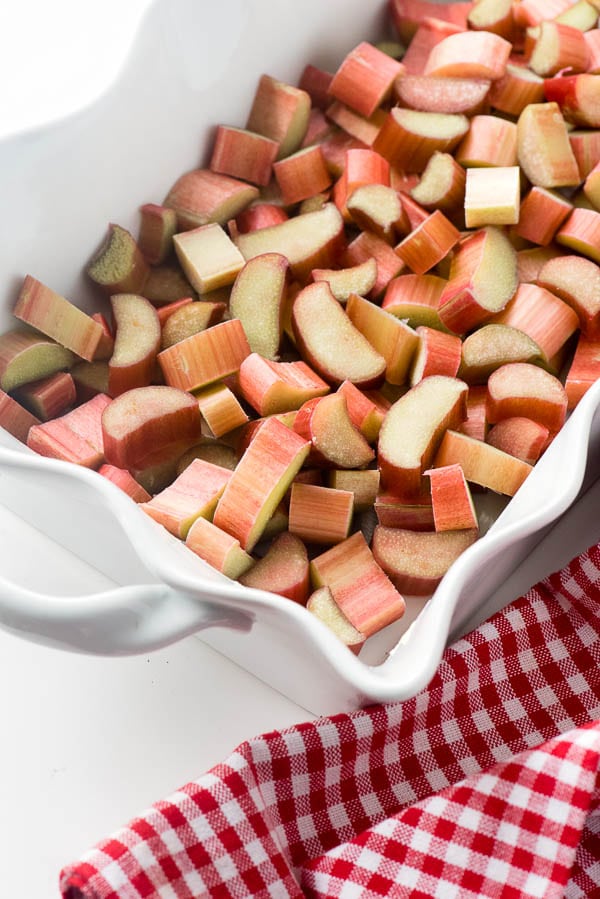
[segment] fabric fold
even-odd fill
[[[469,795],[485,795],[477,779],[501,788],[511,770],[514,782],[529,757],[554,759],[553,741],[577,754],[581,733],[597,739],[596,721],[600,719],[600,548],[596,545],[446,650],[438,671],[426,689],[408,701],[370,707],[259,736],[241,745],[226,761],[146,812],[62,871],[60,881],[64,898],[112,899],[216,896],[292,897],[309,895],[334,859],[387,827],[394,835],[418,820],[440,828],[426,803],[452,802],[452,810],[460,809],[466,782]],[[556,881],[569,882],[570,896],[588,895],[591,880],[600,892],[600,865],[593,855],[591,835],[598,834],[597,787],[588,787],[588,800],[567,807],[586,820],[576,827],[580,839],[571,862],[571,877],[565,881],[566,856],[557,863]],[[446,864],[448,840],[430,841],[420,864],[425,875],[438,879]],[[552,842],[539,841],[540,858],[551,858]],[[519,869],[503,859],[507,885]],[[513,808],[499,796],[494,808],[501,824],[500,810]],[[353,892],[321,893],[346,898],[360,895],[358,884]],[[452,849],[460,853],[462,843],[451,840]]]

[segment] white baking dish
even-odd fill
[[[424,686],[434,673],[449,636],[471,619],[482,602],[500,585],[597,473],[594,468],[600,434],[600,384],[590,391],[532,474],[489,531],[455,563],[430,601],[410,600],[406,618],[371,639],[358,659],[303,608],[266,593],[245,589],[217,574],[140,511],[123,493],[96,473],[36,456],[7,434],[0,431],[0,501],[124,586],[102,594],[66,598],[32,593],[0,576],[0,624],[18,634],[68,649],[113,655],[149,651],[193,632],[302,705],[316,712],[342,711],[370,702],[408,698]],[[98,307],[97,295],[91,293],[81,270],[113,220],[136,233],[140,203],[160,202],[177,176],[203,162],[203,149],[215,123],[243,124],[260,74],[264,71],[295,83],[306,61],[331,69],[358,40],[382,37],[387,16],[386,3],[361,0],[227,0],[209,5],[187,0],[159,0],[148,11],[126,66],[109,90],[89,107],[66,119],[0,142],[0,183],[4,220],[11,228],[0,243],[1,330],[15,325],[10,313],[23,276],[28,272],[90,311]]]

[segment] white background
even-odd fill
[[[227,756],[240,742],[259,733],[313,717],[194,638],[149,656],[112,660],[84,657],[38,646],[0,630],[0,716],[3,738],[0,750],[0,895],[45,899],[57,895],[59,868],[150,805]],[[69,0],[22,0],[17,4],[5,3],[0,14],[0,136],[72,112],[98,94],[117,75],[147,0],[105,0],[93,17],[88,4]],[[91,592],[111,583],[71,557],[7,511],[0,509],[0,556],[3,573],[27,585],[55,591],[80,589],[83,582]],[[558,528],[502,591],[505,601],[600,537],[597,487]]]

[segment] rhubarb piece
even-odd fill
[[[102,313],[92,313],[91,318],[96,322],[101,325],[103,332],[97,347],[94,357],[95,360],[104,360],[110,357],[114,348],[114,337],[113,332],[106,319]]]
[[[97,468],[105,461],[103,435],[101,421],[104,410],[111,404],[110,397],[99,394],[90,400],[58,418],[30,427],[27,438],[27,445],[40,455],[59,459],[90,468]]]
[[[121,469],[107,463],[103,463],[98,469],[98,473],[113,483],[126,493],[135,503],[143,503],[149,501],[152,497],[136,479],[127,470]]]
[[[583,32],[593,28],[597,25],[598,19],[598,7],[595,0],[574,0],[572,5],[555,17],[555,21],[563,24],[567,24]]]
[[[369,185],[390,186],[390,163],[378,153],[370,149],[351,148],[346,152],[344,167],[342,173],[336,182],[333,195],[334,201],[344,217],[349,219],[349,214],[346,206],[348,197],[360,188]]]
[[[579,336],[573,359],[568,370],[565,381],[565,388],[568,400],[568,409],[573,410],[586,392],[600,377],[600,341],[596,338],[589,338],[583,334]]]
[[[577,163],[581,181],[585,181],[600,159],[600,130],[583,129],[569,131],[569,142]],[[582,205],[582,202],[576,202],[575,205]]]
[[[427,470],[424,474],[430,478],[432,503],[435,530],[439,532],[445,531],[478,529],[478,523],[477,516],[470,490],[460,465],[454,464],[446,466]]]
[[[245,400],[262,416],[266,416],[298,408],[308,400],[325,395],[330,389],[329,384],[312,371],[303,361],[283,362],[274,362],[263,357],[256,353],[251,353],[241,363],[239,373],[239,386]]]
[[[374,510],[380,525],[393,528],[402,528],[417,531],[426,531],[434,529],[434,522],[431,495],[425,493],[411,501],[407,501],[393,494],[378,494],[374,504]]]
[[[477,228],[489,225],[503,226],[517,224],[519,220],[520,202],[520,170],[518,166],[509,167],[477,168],[467,170],[465,198],[465,223],[468,228]]]
[[[263,135],[242,129],[221,125],[217,127],[210,164],[211,171],[262,186],[267,185],[271,179],[274,162],[279,150],[279,143]]]
[[[449,330],[459,334],[466,333],[487,320],[504,308],[515,292],[517,284],[516,254],[506,235],[498,227],[488,226],[467,237],[458,247],[451,262],[450,279],[440,298],[438,309],[441,320]]]
[[[344,395],[337,392],[327,396],[310,400],[301,407],[294,421],[294,430],[306,440],[310,440],[312,445],[310,457],[311,464],[348,469],[356,469],[366,467],[374,458],[374,452],[361,432],[355,427],[350,418]]]
[[[545,425],[522,416],[514,416],[502,420],[491,427],[486,439],[489,444],[522,460],[530,465],[534,465],[548,445],[551,435],[549,430]]]
[[[526,67],[509,63],[508,62],[504,76],[492,82],[488,97],[491,106],[501,112],[518,117],[529,104],[536,104],[543,103],[545,99],[544,80]]]
[[[466,177],[463,167],[457,163],[451,154],[436,151],[429,160],[419,182],[411,191],[411,197],[427,209],[438,209],[445,213],[452,212],[464,204],[465,185]]]
[[[178,264],[164,264],[151,268],[144,286],[143,295],[155,305],[160,306],[184,299],[197,299],[197,294],[181,270]]]
[[[435,151],[450,152],[455,148],[467,132],[469,127],[469,120],[463,115],[423,112],[394,106],[389,112],[372,146],[375,151],[379,153],[398,169],[408,172],[422,172]]]
[[[404,268],[404,263],[393,249],[386,241],[374,234],[364,230],[349,244],[342,258],[342,264],[346,266],[356,266],[371,260],[375,261],[377,273],[375,282],[369,296],[376,298],[380,296],[392,279],[399,275]]]
[[[413,37],[423,19],[434,17],[452,24],[463,31],[467,29],[467,17],[473,5],[471,2],[452,2],[445,4],[441,4],[435,0],[394,0],[391,4],[391,13],[394,24],[403,43],[408,44]]]
[[[163,264],[172,251],[172,239],[177,229],[177,215],[175,210],[152,203],[141,205],[140,210],[141,218],[137,244],[149,265]]]
[[[181,455],[177,461],[176,468],[176,475],[181,474],[193,460],[197,458],[213,464],[220,467],[233,471],[237,465],[238,459],[238,455],[232,447],[225,443],[212,437],[204,436],[199,443],[193,446]]]
[[[40,420],[4,391],[0,390],[0,426],[11,434],[22,443],[26,443],[29,431],[32,426],[40,424]]]
[[[355,628],[367,637],[400,618],[405,613],[405,601],[375,560],[361,532],[357,532],[350,537],[313,559],[310,566],[312,583],[315,588],[328,586],[336,604]]]
[[[578,316],[582,333],[591,338],[600,337],[600,268],[594,261],[575,255],[557,256],[545,263],[540,270],[537,277],[537,284],[553,293],[575,310]]]
[[[551,243],[557,231],[573,209],[573,204],[557,192],[534,185],[521,203],[519,220],[515,228],[515,233],[532,243],[546,246]]]
[[[310,596],[306,605],[307,610],[321,621],[355,654],[359,652],[365,641],[365,636],[352,625],[334,601],[333,596],[328,587],[323,587],[314,591]]]
[[[551,433],[555,433],[564,425],[567,409],[567,397],[564,387],[556,377],[538,366],[527,363],[511,363],[503,365],[489,376],[488,383],[488,394],[486,410],[488,421],[493,424],[507,418],[518,416],[529,418],[547,427]]]
[[[552,364],[553,358],[579,326],[579,319],[574,310],[552,293],[534,284],[521,283],[514,296],[502,311],[494,317],[494,323],[509,325],[524,332],[537,344],[542,353],[545,364]]]
[[[278,224],[288,220],[288,214],[282,207],[272,203],[264,203],[253,204],[238,215],[235,220],[237,230],[238,234],[242,234]]]
[[[331,292],[327,282],[316,282],[304,288],[297,296],[292,309],[292,326],[301,354],[316,372],[329,383],[337,386],[347,379],[361,387],[376,387],[383,381],[387,362],[372,346],[353,324]]]
[[[534,46],[528,61],[528,66],[538,75],[544,77],[552,76],[565,69],[575,72],[583,72],[587,69],[589,54],[588,48],[581,31],[574,27],[555,21],[542,21],[538,27]]]
[[[340,128],[332,127],[332,132],[319,142],[322,151],[328,168],[333,178],[340,178],[344,170],[348,151],[355,149],[369,149],[369,145],[363,141],[353,136]],[[376,125],[371,140],[372,141],[376,135],[378,129]],[[369,121],[357,116],[370,127]],[[380,118],[384,113],[380,112],[376,115]]]
[[[214,223],[201,226],[195,229],[177,234],[173,239],[177,256],[184,271],[193,286],[202,295],[213,289],[232,284],[244,264],[244,258],[220,225]]]
[[[434,468],[454,464],[460,464],[467,481],[491,489],[497,493],[510,496],[514,495],[532,470],[532,466],[525,462],[486,443],[450,429],[445,433],[434,460]]]
[[[363,262],[349,268],[339,269],[313,269],[312,274],[313,281],[325,281],[329,284],[332,294],[340,303],[345,304],[349,296],[353,293],[363,296],[368,295],[374,287],[377,279],[377,262],[372,256]]]
[[[254,186],[234,178],[204,169],[196,169],[182,175],[170,189],[163,203],[166,207],[174,209],[177,215],[177,226],[180,231],[191,230],[203,225],[214,223],[222,225],[234,218],[254,200],[258,197],[258,189]]]
[[[160,345],[163,350],[202,331],[206,330],[221,322],[227,308],[225,302],[211,302],[207,300],[189,302],[179,301],[181,305],[171,313],[162,327]],[[160,310],[157,311],[160,319]]]
[[[378,470],[374,469],[350,470],[342,469],[335,469],[327,472],[327,486],[335,490],[350,491],[353,495],[353,509],[357,512],[365,511],[372,508],[377,496],[380,480],[380,474]]]
[[[427,209],[414,200],[410,195],[401,190],[412,190],[416,183],[419,183],[419,176],[414,177],[418,179],[415,183],[400,190],[401,201],[405,212],[409,221],[410,231],[414,230],[424,223],[430,214],[430,210]]]
[[[419,326],[415,329],[420,343],[413,358],[410,373],[410,383],[413,387],[420,381],[433,375],[441,375],[452,377],[457,375],[461,362],[462,343],[460,337],[425,326]]]
[[[155,363],[161,340],[161,328],[157,313],[153,305],[141,295],[121,293],[110,296],[113,315],[116,325],[116,336],[113,353],[109,361],[108,370],[108,392],[113,398],[130,389],[149,385],[152,380]]]
[[[547,79],[544,84],[544,88],[547,100],[558,104],[566,121],[581,127],[600,128],[600,81],[595,74],[582,73],[584,74],[573,74]]]
[[[246,422],[249,418],[234,394],[226,385],[221,383],[204,388],[196,397],[201,414],[209,428],[212,435],[218,438],[228,433]]]
[[[542,21],[556,18],[559,15],[567,10],[572,4],[574,0],[522,0],[514,10],[515,20],[519,27],[526,28],[539,25]]]
[[[401,319],[405,319],[408,325],[415,328],[420,325],[424,325],[442,330],[446,330],[440,318],[438,310],[439,302],[447,283],[445,279],[432,274],[417,275],[412,273],[398,276],[389,282],[382,303],[382,308]]]
[[[13,313],[19,319],[74,353],[87,360],[95,358],[100,343],[104,335],[102,326],[69,301],[28,274],[23,282]]]
[[[579,208],[574,208],[564,223],[556,233],[555,239],[558,244],[574,250],[600,264],[600,213],[594,210]]]
[[[487,389],[487,385],[470,385],[467,397],[467,416],[458,429],[462,433],[466,434],[478,440],[485,440],[489,429],[486,415]]]
[[[199,516],[211,520],[218,501],[232,475],[230,470],[221,468],[196,457],[172,483],[140,506],[146,513],[176,537],[185,540],[191,526]]]
[[[359,142],[358,147],[350,141],[345,149],[359,149],[371,147],[381,127],[386,115],[384,109],[378,109],[369,117],[362,116],[344,104],[335,101],[326,109],[326,116],[328,120],[336,125],[346,133],[347,137]],[[330,144],[329,150],[322,146],[324,154],[330,168],[331,168],[330,152],[332,137],[326,143]]]
[[[273,542],[263,557],[247,572],[239,578],[240,583],[248,587],[265,590],[282,596],[304,605],[308,598],[310,588],[309,563],[307,551],[301,540],[291,533],[281,533]]]
[[[535,247],[531,249],[521,250],[517,252],[517,269],[519,282],[527,283],[531,283],[535,282],[543,266],[551,259],[561,254],[561,250],[554,245],[547,247]]]
[[[469,384],[484,384],[492,373],[505,364],[517,362],[539,364],[543,363],[543,354],[537,343],[523,331],[505,324],[492,323],[483,326],[466,337],[462,344],[462,360],[458,375]]]
[[[457,162],[464,167],[485,166],[511,167],[517,165],[517,127],[515,123],[492,115],[476,115],[471,120],[469,130],[457,148],[454,155]]]
[[[292,486],[289,507],[289,531],[305,542],[315,544],[335,545],[345,540],[348,536],[352,520],[354,496],[350,491],[295,482]]]
[[[440,78],[418,75],[402,75],[395,81],[395,93],[402,105],[419,111],[471,116],[482,107],[490,89],[491,81],[483,79],[457,78]]]
[[[403,66],[368,42],[362,42],[348,53],[336,71],[329,87],[329,93],[335,98],[366,117],[371,116],[390,94],[395,78],[403,71]]]
[[[175,460],[201,437],[201,420],[197,402],[194,397],[184,391],[168,386],[159,385],[136,388],[121,395],[108,404],[102,416],[102,431],[106,462],[133,472]]]
[[[270,360],[277,359],[283,329],[282,308],[288,281],[289,266],[287,260],[283,255],[275,253],[265,253],[247,261],[237,276],[232,289],[229,307],[231,316],[241,320],[251,350]]]
[[[369,395],[360,390],[351,382],[346,380],[338,388],[337,392],[343,395],[346,401],[347,408],[350,419],[356,428],[358,428],[369,443],[373,443],[377,438],[389,404],[384,407],[381,402],[377,402]]]
[[[469,28],[473,30],[492,32],[512,42],[515,29],[512,0],[479,0],[470,11],[467,18]]]
[[[140,293],[144,287],[149,270],[148,264],[140,248],[131,234],[125,229],[115,224],[110,224],[105,238],[100,247],[87,266],[86,271],[89,277],[108,295],[115,293]]]
[[[269,519],[281,501],[304,462],[310,449],[310,444],[275,418],[269,418],[259,429],[240,460],[217,506],[214,517],[214,523],[237,539],[247,552],[251,552],[261,536]]]
[[[378,449],[378,461],[384,490],[407,496],[416,496],[422,491],[423,473],[430,466],[445,430],[459,426],[466,414],[467,385],[458,379],[441,376],[432,376],[425,379],[412,388],[393,405],[387,414],[380,431]]]
[[[241,548],[239,541],[206,519],[201,517],[194,522],[186,537],[186,546],[206,562],[226,576],[233,580],[237,580],[255,564],[254,559]]]
[[[81,404],[100,392],[108,395],[108,363],[104,361],[96,361],[92,362],[82,361],[71,368],[70,373],[73,378],[76,388],[77,402]]]
[[[348,198],[346,207],[353,222],[359,229],[370,231],[390,243],[394,242],[397,233],[404,232],[408,229],[408,220],[403,225],[403,219],[405,215],[401,201],[397,192],[391,187],[378,184],[371,184],[357,188]]]
[[[415,274],[424,274],[440,262],[458,242],[460,235],[459,231],[444,215],[440,210],[436,210],[420,225],[395,247],[395,251],[398,255]]]
[[[319,267],[329,267],[335,262],[344,244],[343,219],[334,204],[328,203],[321,210],[292,218],[282,223],[238,236],[236,243],[243,257],[246,261],[264,253],[279,253],[287,258],[294,278],[301,282],[308,278],[312,269]]]
[[[307,64],[303,70],[298,83],[298,88],[307,92],[311,99],[312,107],[320,110],[324,110],[330,102],[329,88],[333,77],[333,74],[311,64]]]
[[[586,42],[588,49],[588,74],[597,74],[600,70],[600,29],[596,28],[584,33],[584,39]]]
[[[314,196],[327,189],[331,183],[331,177],[326,165],[320,146],[313,145],[301,149],[274,163],[273,169],[276,180],[280,188],[284,205],[291,205]]]
[[[405,383],[413,358],[419,344],[419,339],[415,331],[395,316],[356,294],[351,294],[346,305],[346,312],[351,322],[373,347],[386,361],[385,380],[392,384],[401,384]]]
[[[285,158],[299,148],[307,127],[311,103],[310,97],[308,93],[265,74],[260,78],[246,125],[246,129],[266,136],[279,144],[277,159]]]
[[[529,104],[519,116],[517,128],[519,164],[532,184],[547,188],[577,186],[581,180],[576,160],[569,142],[567,127],[556,102]]]
[[[410,595],[423,596],[433,593],[450,567],[463,552],[477,540],[479,534],[477,529],[438,532],[434,531],[417,532],[398,528],[389,528],[379,525],[375,529],[372,546],[375,559],[389,577],[398,590]]]
[[[438,19],[437,14],[426,18],[421,21],[412,39],[402,60],[405,71],[410,76],[418,76],[423,74],[430,54],[433,48],[449,35],[458,33],[464,29],[458,27],[453,23],[445,21],[440,17]],[[396,83],[402,79],[403,73],[396,79]]]
[[[191,391],[196,390],[238,371],[242,362],[250,353],[250,348],[242,325],[239,319],[232,319],[195,334],[161,351],[157,358],[168,386]]]
[[[505,73],[506,67],[512,48],[510,42],[499,36],[485,31],[465,31],[448,36],[432,49],[423,74],[440,77],[467,77],[494,81]]]
[[[0,388],[7,393],[29,382],[34,381],[70,367],[75,359],[71,351],[49,339],[33,332],[14,330],[0,335]]]
[[[15,392],[15,399],[24,406],[40,421],[47,421],[63,414],[76,403],[76,388],[72,375],[68,372],[58,372],[41,379],[25,384]]]

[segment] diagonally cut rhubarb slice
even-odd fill
[[[186,537],[186,546],[194,552],[201,558],[226,576],[232,579],[237,579],[254,565],[254,559],[241,548],[239,541],[205,518],[199,517],[192,525]]]
[[[432,531],[419,532],[396,528],[388,528],[378,525],[375,529],[373,540],[373,555],[397,588],[406,594],[419,595],[427,595],[433,592],[451,565],[478,537],[478,529],[436,532]]]
[[[469,120],[463,115],[424,112],[397,107],[393,107],[388,114],[373,144],[373,149],[379,153],[395,167],[406,172],[422,172],[435,151],[451,152],[469,130]]]
[[[231,291],[229,307],[231,317],[241,319],[251,350],[270,360],[277,358],[283,328],[282,307],[288,282],[288,262],[285,256],[275,253],[265,253],[247,261],[237,276]]]
[[[309,562],[307,551],[302,541],[294,535],[286,532],[277,536],[263,557],[257,561],[253,567],[239,578],[240,583],[248,587],[266,590],[302,604],[306,603],[310,589]]]
[[[489,226],[471,234],[458,247],[451,263],[450,278],[440,298],[438,310],[443,323],[454,333],[461,334],[468,332],[502,310],[513,296],[517,288],[517,260],[515,251],[506,235],[500,228]]]
[[[439,467],[454,464],[460,464],[468,481],[490,489],[500,494],[513,496],[531,472],[532,466],[521,460],[488,444],[464,434],[449,429],[445,433],[434,460],[434,466]]]
[[[312,560],[310,567],[312,583],[315,589],[328,586],[335,602],[354,627],[367,637],[401,617],[405,611],[405,601],[376,561],[362,533],[358,532]]]
[[[157,521],[178,538],[185,539],[192,524],[200,516],[211,520],[218,500],[232,474],[230,470],[222,468],[200,459],[196,458],[189,465],[172,483],[140,506],[152,518]]]
[[[218,503],[214,517],[214,523],[237,539],[244,550],[251,552],[261,536],[270,518],[281,501],[308,455],[310,444],[275,418],[269,418],[259,429],[241,458]]]
[[[27,445],[41,455],[64,460],[89,468],[98,468],[104,461],[104,442],[101,422],[104,411],[111,403],[110,398],[103,394],[99,394],[88,401],[60,417],[30,428],[27,438]]]
[[[242,361],[239,371],[239,386],[243,396],[262,417],[299,408],[303,403],[312,398],[325,395],[330,389],[329,385],[306,365],[303,361],[275,362],[264,358],[257,353],[252,353]]]
[[[517,123],[518,151],[519,164],[532,184],[547,188],[577,186],[581,180],[577,163],[569,142],[567,127],[557,102],[528,104],[520,115]]]
[[[236,239],[237,246],[246,261],[264,253],[279,253],[287,258],[294,277],[301,282],[308,278],[313,268],[322,267],[330,267],[335,262],[345,243],[343,218],[334,203],[328,203],[320,210],[291,218],[277,225],[239,235]]]
[[[430,466],[446,428],[456,428],[466,416],[467,385],[459,379],[442,376],[432,376],[425,379],[412,388],[393,405],[387,414],[380,431],[378,461],[384,488],[399,495],[414,496],[422,492],[423,472]]]
[[[73,353],[54,341],[39,334],[23,330],[12,330],[0,335],[0,388],[7,393],[27,383],[50,375],[62,370],[70,368],[74,361]]]
[[[310,365],[328,382],[336,386],[348,379],[360,387],[376,387],[383,381],[386,368],[386,361],[353,324],[341,305],[335,300],[327,282],[316,282],[304,288],[295,299],[292,311],[292,326],[300,352]]]
[[[477,329],[462,342],[462,358],[459,376],[469,384],[484,384],[493,371],[505,364],[512,362],[524,362],[540,364],[543,362],[543,354],[537,343],[523,331],[508,325],[492,323]]]
[[[393,384],[405,384],[411,363],[419,343],[419,338],[415,331],[398,318],[355,293],[349,297],[346,307],[347,314],[354,325],[370,343],[386,360],[386,381]]]
[[[600,266],[592,260],[570,254],[565,256],[557,256],[543,265],[537,277],[537,284],[559,297],[576,311],[579,318],[582,333],[589,337],[600,337]]]
[[[315,464],[348,469],[365,468],[374,458],[374,452],[361,432],[354,426],[349,415],[345,398],[342,393],[337,392],[324,397],[311,400],[301,407],[294,421],[294,431],[312,442],[311,462]]]
[[[151,382],[161,339],[161,330],[157,312],[153,305],[142,296],[134,294],[116,294],[111,297],[111,303],[116,329],[116,336],[113,352],[109,362],[108,393],[114,397],[134,387],[148,386]]]
[[[554,434],[564,425],[567,409],[567,394],[559,379],[540,367],[526,363],[509,363],[497,369],[488,379],[488,395],[486,407],[487,420],[492,424],[511,417],[520,416],[532,419],[547,427]]]
[[[360,632],[353,626],[334,601],[332,593],[328,587],[323,587],[314,591],[310,596],[307,602],[306,608],[335,633],[338,638],[355,654],[359,652],[365,641],[365,635]]]
[[[95,356],[104,333],[101,325],[65,298],[61,296],[28,274],[22,285],[13,313],[17,318],[36,329],[86,360],[91,361]]]

